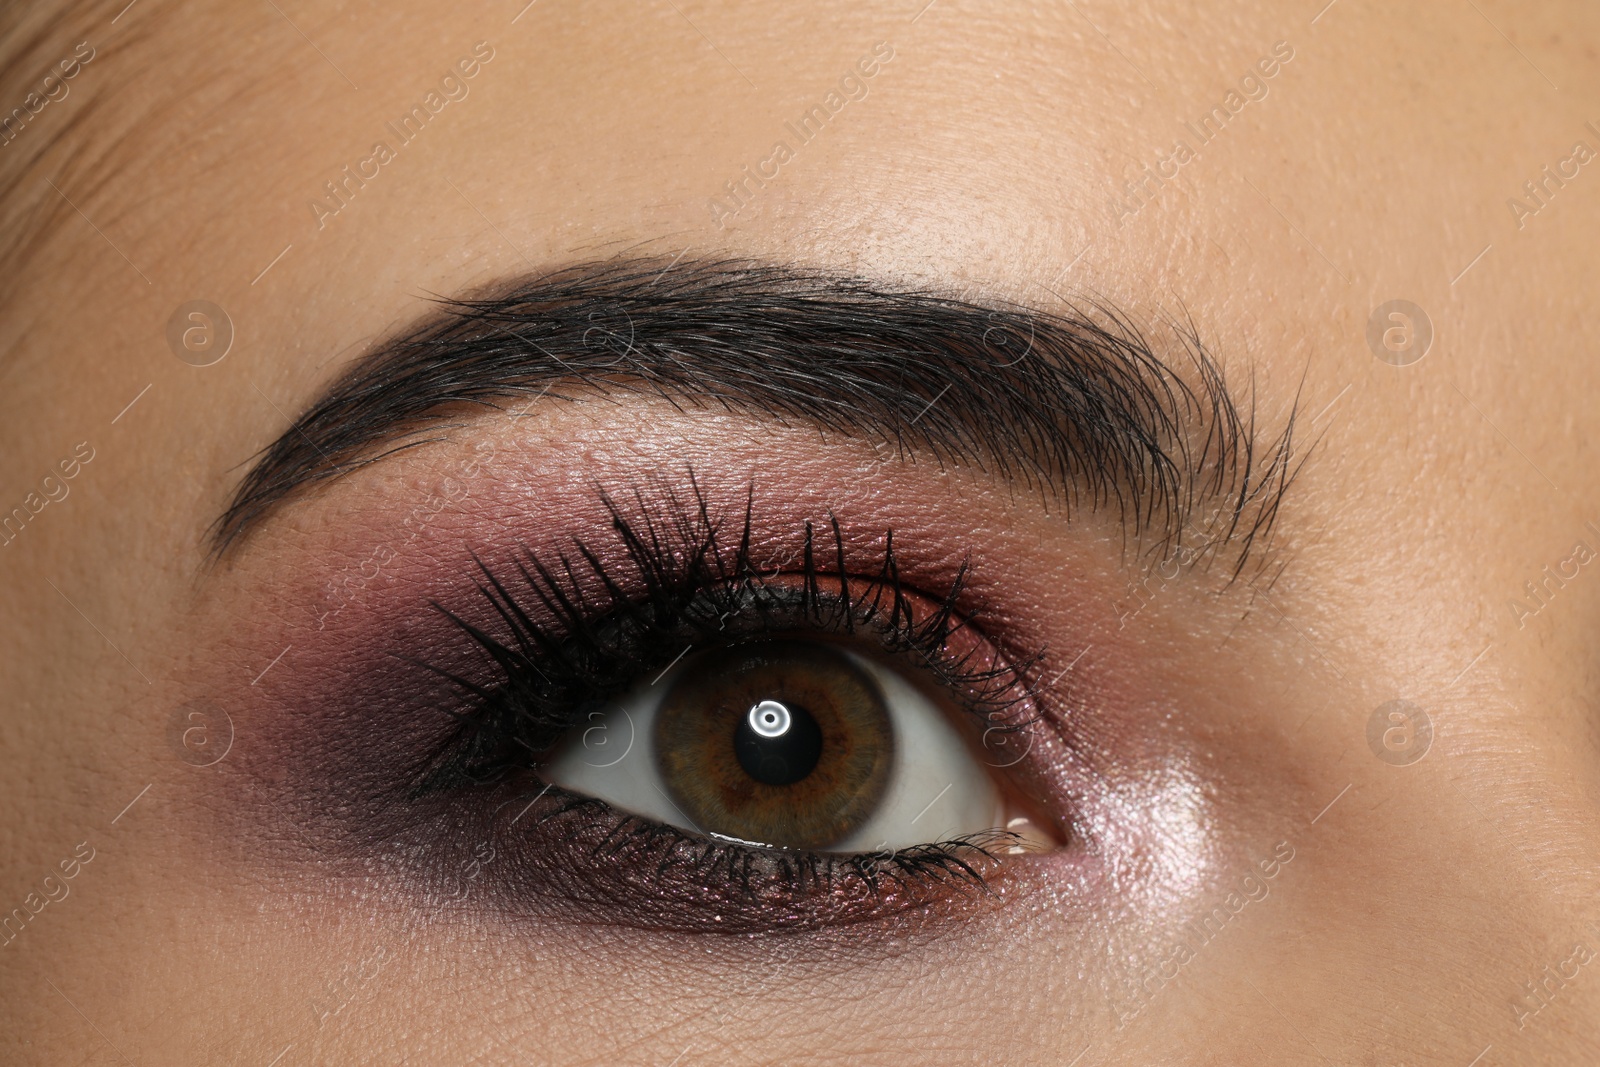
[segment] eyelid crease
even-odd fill
[[[1147,549],[1166,556],[1200,539],[1185,561],[1214,557],[1233,544],[1232,578],[1238,579],[1254,546],[1266,543],[1296,469],[1293,411],[1276,439],[1258,442],[1254,393],[1242,410],[1190,321],[1174,324],[1177,341],[1194,368],[1194,386],[1160,360],[1129,317],[1105,305],[1056,313],[882,287],[859,278],[748,261],[623,259],[576,265],[453,300],[351,366],[260,455],[211,531],[211,558],[216,561],[285,500],[426,438],[465,404],[490,408],[519,395],[572,402],[593,394],[640,394],[666,399],[682,410],[715,407],[891,443],[903,453],[921,450],[940,462],[990,469],[1074,506],[1116,506],[1132,542],[1154,533]],[[1216,506],[1198,527],[1194,518],[1208,501]]]

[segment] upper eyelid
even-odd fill
[[[866,564],[836,517],[827,522],[821,546],[809,520],[796,533],[805,569],[774,585],[765,577],[751,537],[758,525],[753,487],[742,509],[743,524],[729,531],[692,480],[694,500],[681,499],[669,489],[655,497],[636,490],[631,509],[600,493],[611,518],[608,546],[574,540],[574,551],[543,559],[526,549],[499,570],[479,559],[478,607],[472,618],[434,603],[495,665],[495,682],[474,682],[451,671],[428,667],[469,694],[469,717],[498,722],[510,698],[524,732],[569,728],[574,681],[578,692],[592,696],[596,677],[621,692],[653,666],[641,660],[641,649],[682,656],[683,631],[705,630],[714,642],[725,630],[724,611],[776,613],[845,635],[875,627],[886,652],[908,653],[946,695],[989,726],[1013,733],[1035,719],[1038,695],[1031,674],[1044,652],[1038,648],[1019,656],[1003,642],[973,628],[972,605],[964,605],[968,569],[965,562],[940,580],[945,595],[936,598],[904,579],[892,532],[885,531]],[[570,662],[561,647],[576,638],[583,650]],[[666,631],[675,631],[673,648],[660,647]]]
[[[874,286],[860,279],[756,263],[621,261],[576,266],[446,306],[354,364],[259,457],[212,531],[213,558],[220,556],[295,493],[415,443],[460,402],[488,405],[523,394],[569,399],[562,388],[639,391],[689,403],[723,404],[753,413],[805,419],[834,430],[916,448],[957,463],[992,464],[997,473],[1094,506],[1114,500],[1136,535],[1153,529],[1161,546],[1194,539],[1193,514],[1210,501],[1215,519],[1199,531],[1210,552],[1236,542],[1235,574],[1272,524],[1294,469],[1293,418],[1273,442],[1258,446],[1253,411],[1241,410],[1192,330],[1178,334],[1197,373],[1194,387],[1161,362],[1127,318],[1109,309],[1098,316],[1054,314]],[[620,349],[595,339],[614,335],[627,341]]]

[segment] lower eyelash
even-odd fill
[[[504,893],[509,910],[536,899],[592,923],[596,909],[604,906],[607,925],[698,933],[749,933],[845,926],[906,912],[958,893],[989,895],[989,878],[1002,862],[998,852],[1017,838],[1005,830],[993,830],[891,852],[847,855],[767,848],[697,836],[612,808],[600,800],[545,785],[529,799],[525,784],[512,787],[517,797],[500,803],[490,824],[435,834],[443,839],[493,841],[489,855],[510,857],[485,865],[494,875],[482,880],[487,894]]]

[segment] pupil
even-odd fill
[[[735,735],[735,749],[740,765],[755,781],[774,786],[789,785],[804,779],[816,768],[822,753],[822,734],[813,716],[801,706],[772,700],[761,700],[741,719]]]

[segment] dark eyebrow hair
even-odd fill
[[[1252,546],[1268,537],[1293,471],[1293,412],[1272,443],[1258,443],[1253,405],[1241,409],[1190,321],[1173,325],[1175,345],[1190,364],[1187,377],[1161,361],[1129,318],[1103,305],[1057,313],[877,285],[861,278],[746,261],[627,259],[570,266],[466,297],[442,300],[434,313],[357,360],[259,456],[211,533],[213,556],[222,555],[282,502],[314,485],[433,439],[467,404],[494,408],[519,395],[572,402],[585,396],[648,393],[688,410],[716,407],[888,442],[901,450],[989,470],[1061,497],[1069,507],[1115,505],[1135,538],[1155,530],[1158,551],[1238,543],[1232,577],[1238,578]],[[1191,517],[1208,501],[1212,517],[1196,528]]]

